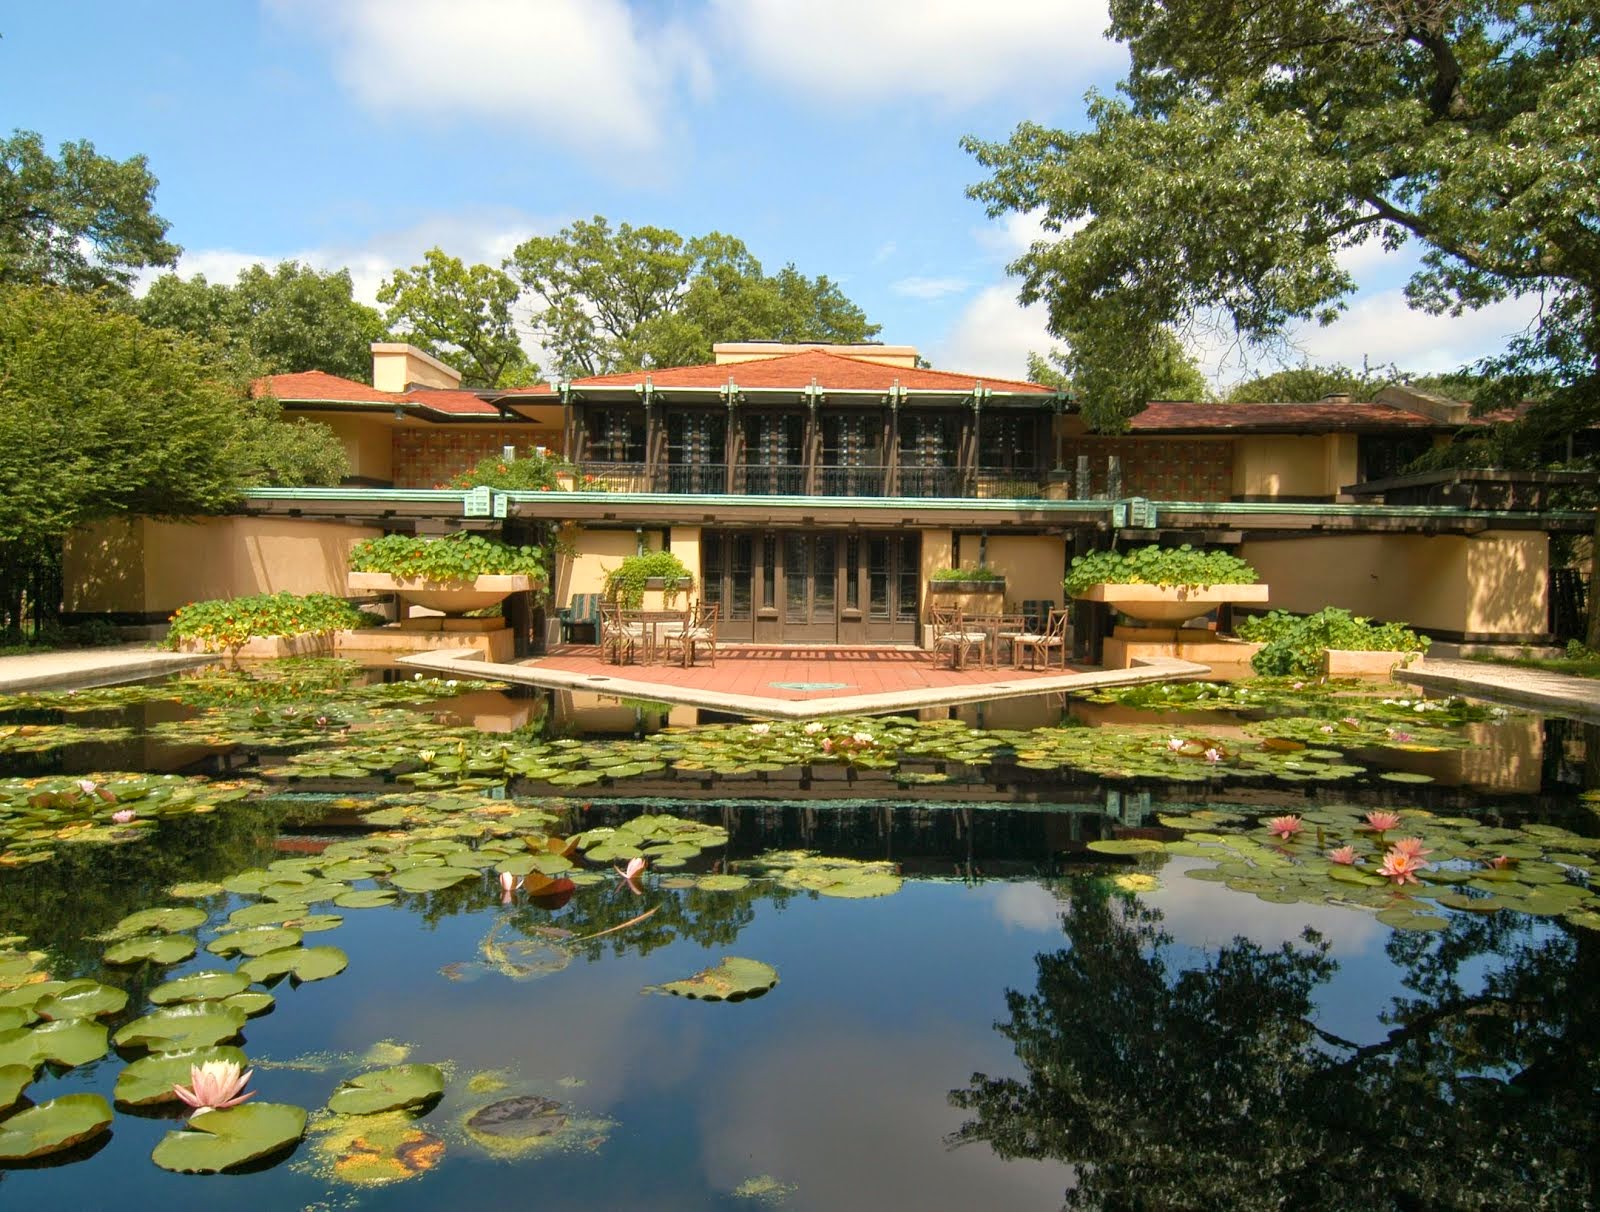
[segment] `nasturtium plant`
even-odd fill
[[[482,575],[520,574],[546,579],[547,563],[545,551],[537,546],[513,546],[469,532],[462,532],[444,538],[428,539],[396,534],[364,540],[353,547],[349,557],[351,571],[385,573],[400,577],[412,577],[435,581],[468,581]]]
[[[290,637],[304,635],[319,635],[366,626],[375,620],[341,598],[327,594],[315,593],[303,596],[284,592],[229,599],[203,601],[182,606],[171,618],[166,643],[176,649],[188,641],[198,644],[204,652],[236,649],[253,637]]]
[[[1164,548],[1154,544],[1124,552],[1096,551],[1074,558],[1063,583],[1068,596],[1076,596],[1098,583],[1133,584],[1180,587],[1205,587],[1228,584],[1253,584],[1259,579],[1256,571],[1245,561],[1227,552],[1199,550],[1186,543],[1176,548]]]

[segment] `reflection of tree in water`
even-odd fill
[[[1412,997],[1396,1000],[1383,1017],[1389,1035],[1365,1047],[1333,1036],[1313,1024],[1312,996],[1337,969],[1315,932],[1274,952],[1238,937],[1198,967],[1169,972],[1160,913],[1079,883],[1062,920],[1070,947],[1036,957],[1039,984],[1033,993],[1006,992],[1010,1020],[998,1025],[1027,1071],[1023,1080],[976,1075],[951,1101],[975,1115],[952,1138],[959,1143],[985,1141],[1002,1157],[1052,1158],[1078,1166],[1078,1185],[1066,1192],[1066,1207],[1118,1209],[1395,1209],[1589,1208],[1596,1194],[1597,1081],[1600,1077],[1600,966],[1592,935],[1569,936],[1508,915],[1454,916],[1447,932],[1393,935],[1388,955],[1407,970]]]

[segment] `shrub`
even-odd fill
[[[554,491],[557,487],[557,472],[566,467],[561,460],[535,452],[509,460],[499,455],[487,455],[469,470],[459,473],[450,480],[450,487],[457,489],[487,487],[509,491]]]
[[[1376,651],[1424,652],[1431,641],[1400,623],[1375,624],[1344,609],[1330,607],[1309,616],[1299,616],[1280,610],[1239,621],[1235,630],[1240,638],[1265,645],[1251,660],[1256,673],[1266,676],[1316,676],[1322,672],[1323,654],[1329,649]]]
[[[474,534],[460,533],[441,539],[426,539],[402,535],[389,535],[360,542],[350,552],[351,571],[387,573],[399,577],[415,577],[438,581],[470,580],[482,575],[521,574],[547,580],[545,551],[537,546],[512,546]]]
[[[1205,587],[1224,584],[1253,584],[1259,579],[1256,571],[1244,561],[1226,552],[1198,550],[1187,544],[1174,549],[1152,545],[1124,552],[1098,551],[1074,558],[1063,584],[1069,596],[1080,594],[1097,583],[1144,584],[1163,586]]]
[[[931,573],[930,580],[934,582],[1001,582],[1005,580],[1004,574],[985,566],[970,568],[941,568]]]
[[[240,598],[204,601],[183,606],[172,616],[166,644],[174,649],[184,640],[197,640],[207,652],[237,648],[253,637],[293,636],[325,633],[362,626],[366,616],[343,599],[327,594],[296,595],[285,592]]]
[[[670,605],[679,590],[693,587],[694,577],[678,557],[668,550],[644,553],[624,558],[618,568],[606,572],[605,595],[614,599],[624,608],[635,609],[642,603],[646,582],[651,578],[662,578],[664,582],[665,599]]]

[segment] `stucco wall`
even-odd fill
[[[69,536],[63,554],[64,606],[69,613],[168,613],[192,601],[279,592],[348,594],[345,584],[348,549],[362,539],[382,533],[374,528],[292,519],[224,517],[176,523],[142,518],[113,520],[80,529]]]
[[[591,594],[603,592],[605,575],[617,567],[623,559],[638,552],[638,539],[633,528],[611,530],[572,528],[563,537],[572,544],[574,554],[561,556],[557,560],[556,585],[553,601],[556,607],[567,606],[573,594]],[[662,546],[662,532],[646,530],[645,535],[646,549],[655,550]],[[698,574],[698,554],[695,563],[688,566]]]
[[[953,534],[950,529],[929,529],[922,533],[920,577],[922,583],[925,587],[935,570],[952,566]]]
[[[1335,495],[1343,485],[1354,483],[1357,477],[1356,436],[1348,434],[1310,435],[1272,435],[1241,437],[1233,442],[1233,496],[1238,497],[1319,497]]]
[[[1548,538],[1541,532],[1486,532],[1479,536],[1345,535],[1246,541],[1238,551],[1270,586],[1272,607],[1309,614],[1331,604],[1383,621],[1398,621],[1441,632],[1528,639],[1544,634],[1547,624]]]
[[[351,466],[350,475],[366,479],[388,482],[393,480],[393,427],[377,416],[326,413],[285,413],[286,418],[300,417],[328,426],[339,439]]]
[[[1062,581],[1064,576],[1065,544],[1062,536],[999,536],[991,534],[987,542],[987,556],[989,566],[1005,574],[1007,580],[1006,595],[1007,604],[1018,605],[1025,600],[1048,599],[1059,603],[1063,601]]]

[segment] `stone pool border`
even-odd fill
[[[1600,681],[1534,669],[1461,660],[1425,658],[1409,667],[1395,670],[1395,680],[1419,686],[1427,690],[1440,690],[1532,709],[1548,714],[1564,716],[1590,723],[1600,723]]]
[[[114,684],[162,675],[201,665],[216,663],[225,659],[221,654],[177,653],[141,645],[124,645],[114,647],[21,654],[0,657],[0,693],[45,689],[72,689]]]

